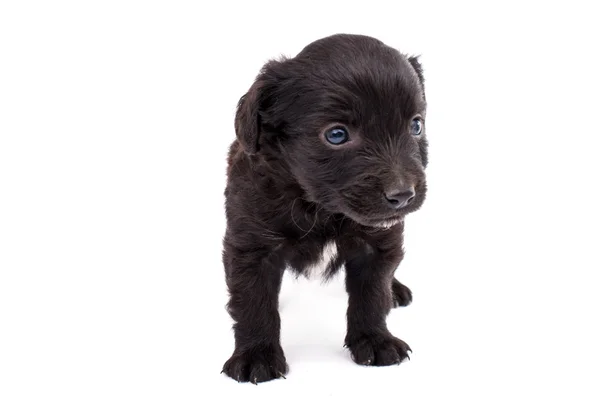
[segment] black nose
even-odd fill
[[[415,196],[415,191],[413,186],[408,189],[401,190],[399,189],[395,189],[385,193],[385,196],[388,206],[393,209],[399,209],[405,207],[413,200]]]

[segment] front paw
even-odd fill
[[[392,283],[392,287],[393,307],[396,308],[402,306],[408,306],[412,301],[412,293],[410,289],[398,281],[399,280],[394,279]]]
[[[287,373],[287,366],[285,357],[281,347],[278,345],[265,348],[253,348],[249,350],[239,351],[236,349],[230,359],[224,364],[223,371],[226,375],[240,382],[251,382],[255,384],[279,378],[285,378],[284,374]]]
[[[408,352],[412,352],[409,346],[403,341],[389,334],[377,334],[375,335],[363,335],[357,338],[346,338],[346,345],[350,351],[353,359],[357,364],[364,365],[384,366],[398,364],[409,357]]]

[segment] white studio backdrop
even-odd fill
[[[593,2],[213,2],[51,2],[7,1],[0,3],[0,418],[173,418],[397,416],[411,418],[600,417],[598,267],[599,96],[598,27]],[[404,52],[422,55],[428,102],[427,128],[430,144],[429,195],[423,209],[407,218],[406,257],[397,274],[414,291],[414,303],[389,315],[389,328],[413,347],[412,359],[398,367],[367,368],[354,365],[344,347],[346,297],[341,276],[328,285],[285,277],[281,298],[282,342],[290,367],[288,378],[256,386],[241,385],[218,373],[234,347],[221,262],[221,238],[224,231],[223,193],[227,147],[234,137],[233,118],[236,103],[267,59],[294,54],[311,41],[338,32],[369,34]]]

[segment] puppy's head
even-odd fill
[[[282,162],[305,192],[307,200],[318,203],[332,213],[342,213],[361,224],[371,226],[389,226],[401,221],[406,214],[417,209],[423,202],[426,190],[424,169],[427,163],[427,144],[425,134],[425,117],[426,105],[421,67],[416,58],[405,56],[374,38],[355,35],[336,35],[311,43],[295,57],[267,63],[246,95],[241,98],[236,117],[236,135],[247,153],[263,155],[267,161],[274,159]]]

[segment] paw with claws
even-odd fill
[[[364,365],[385,366],[399,364],[406,359],[410,359],[408,352],[412,352],[410,348],[406,343],[390,334],[383,334],[379,335],[365,335],[357,337],[346,337],[346,345],[350,351],[353,359],[357,364]]]
[[[288,369],[283,351],[281,347],[270,346],[265,348],[252,348],[248,350],[240,350],[236,349],[231,357],[225,364],[222,372],[239,382],[250,382],[254,384],[280,378],[285,378]]]

